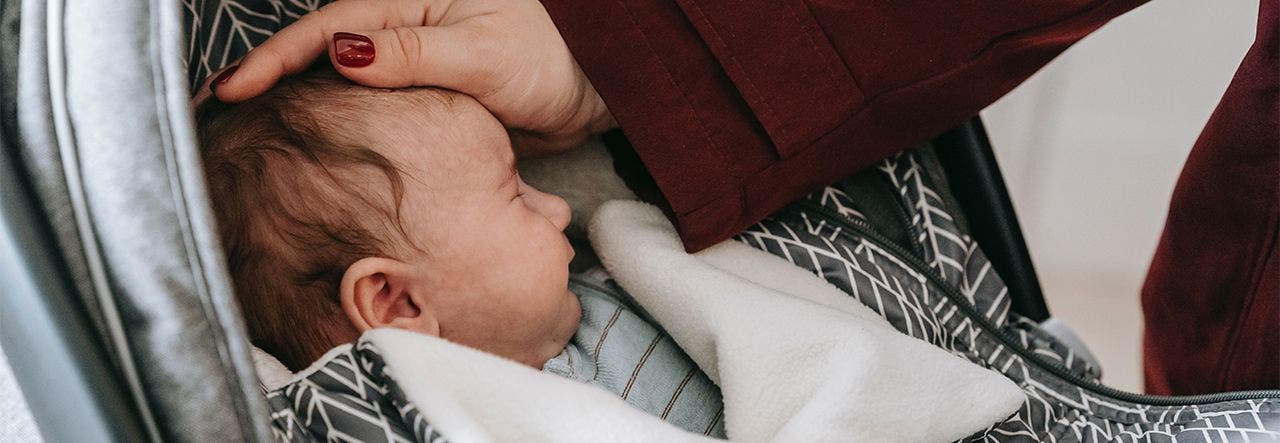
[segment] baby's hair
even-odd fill
[[[295,371],[303,368],[333,346],[354,340],[358,334],[343,313],[338,296],[342,275],[353,262],[369,256],[398,257],[416,249],[401,224],[399,207],[404,190],[402,173],[391,160],[358,142],[378,126],[369,121],[371,114],[388,116],[388,108],[402,111],[423,110],[421,92],[372,89],[354,85],[325,66],[285,79],[263,95],[241,103],[222,103],[213,98],[195,111],[208,188],[233,284],[253,342]]]

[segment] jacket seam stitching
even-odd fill
[[[689,95],[676,79],[667,65],[667,60],[663,57],[658,56],[658,51],[652,46],[650,37],[635,19],[635,15],[627,6],[625,0],[614,1],[626,16],[631,26],[642,38],[642,43],[647,50],[658,62],[657,67],[661,69],[666,81],[675,89],[679,91],[678,95],[674,94],[684,108],[690,112],[702,133],[701,138],[707,141],[713,148],[719,164],[727,165],[724,147],[711,136],[712,132],[699,112],[688,99]],[[734,174],[734,187],[741,187],[741,180]],[[713,198],[703,202],[698,207],[703,207],[720,198]],[[686,153],[689,149],[688,143],[683,143],[682,147]],[[668,205],[671,205],[671,197],[663,192],[668,201]],[[731,192],[732,188],[724,188],[725,193]],[[641,163],[645,164],[642,156]],[[660,192],[663,187],[659,186]]]
[[[1017,40],[1017,36],[1028,33],[1032,31],[1054,26],[1093,13],[1107,5],[1115,3],[1115,0],[1105,0],[1086,11],[1046,24],[1011,34],[1006,34],[993,40],[986,46],[972,57],[948,69],[884,91],[865,97],[862,105],[857,107],[837,123],[828,128],[802,148],[798,148],[785,158],[780,157],[779,161],[766,166],[755,174],[773,169],[779,164],[810,150],[816,144],[820,142],[855,118],[872,110],[883,97],[917,85],[949,76],[974,62],[991,54],[991,49]],[[905,147],[894,152],[903,152]],[[698,209],[694,209],[687,212],[692,212]]]

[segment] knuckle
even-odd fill
[[[393,34],[399,54],[404,63],[409,67],[416,67],[421,66],[423,45],[419,35],[412,28],[393,28]]]

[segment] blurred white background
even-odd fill
[[[982,113],[1011,192],[1052,313],[1073,326],[1102,362],[1105,383],[1126,390],[1141,390],[1141,324],[1139,292],[1149,262],[1160,235],[1172,190],[1188,152],[1255,37],[1258,0],[1161,0],[1152,2],[1120,17],[1073,47],[1026,83]]]

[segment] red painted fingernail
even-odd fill
[[[229,68],[224,71],[217,76],[214,81],[210,83],[210,91],[215,93],[218,86],[228,81],[231,76],[235,73],[239,66],[237,65]]]
[[[369,65],[375,60],[376,52],[373,43],[370,38],[357,34],[342,32],[338,32],[333,35],[335,50],[335,57],[340,64],[347,67],[363,67]]]

